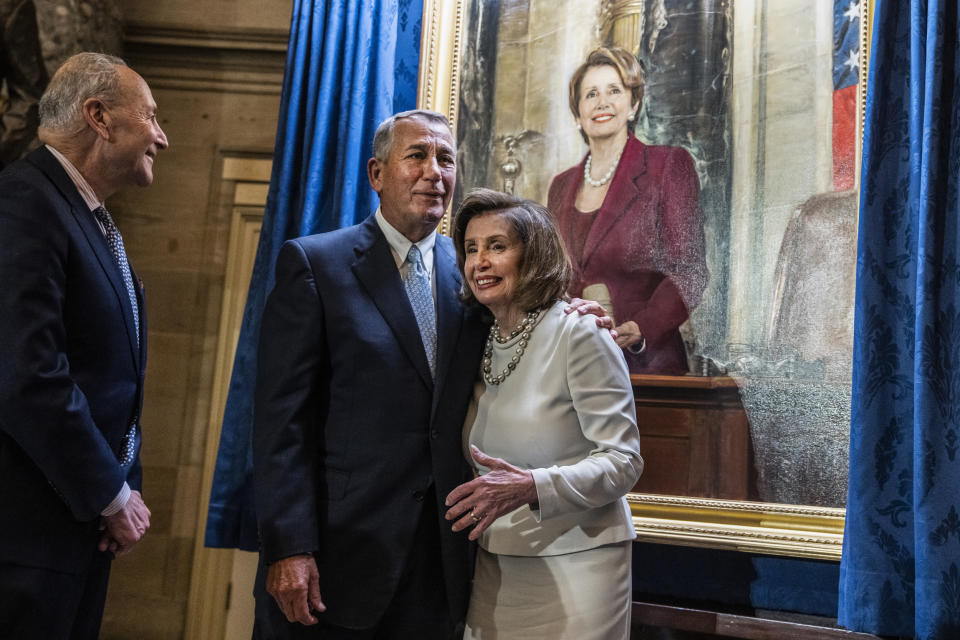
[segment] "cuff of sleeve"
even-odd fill
[[[627,347],[627,349],[631,354],[635,355],[639,355],[645,352],[647,344],[645,337],[641,337],[640,342],[634,344]]]
[[[118,512],[125,506],[129,499],[131,494],[131,489],[127,482],[124,483],[116,497],[113,500],[106,508],[101,511],[101,516],[108,517],[113,515]]]
[[[303,551],[289,554],[279,558],[267,563],[268,565],[272,565],[282,561],[292,559],[290,558],[305,557],[315,558],[315,553],[311,551]]]
[[[557,500],[557,496],[550,475],[549,469],[538,468],[531,470],[537,491],[538,501],[536,510],[531,505],[531,512],[536,522],[541,522],[544,517],[550,517],[550,514],[554,511]]]

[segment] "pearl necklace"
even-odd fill
[[[588,154],[584,168],[584,180],[590,185],[594,187],[601,187],[610,181],[619,163],[620,158],[624,149],[622,147],[616,159],[607,172],[600,180],[594,180],[591,176],[592,158],[592,154]]]
[[[505,337],[501,337],[500,332],[500,327],[499,322],[495,319],[494,324],[491,328],[491,333],[498,344],[505,344],[521,333],[529,324],[531,317],[535,318],[537,312],[528,312],[528,313],[511,333]]]
[[[536,310],[528,312],[514,331],[506,338],[499,338],[499,323],[496,319],[491,327],[486,341],[482,365],[483,377],[488,385],[499,385],[509,376],[516,367],[524,353],[532,331],[541,311]],[[507,366],[497,375],[492,375],[493,341],[495,340],[502,344],[507,342],[518,335],[521,335],[515,352]]]

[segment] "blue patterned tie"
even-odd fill
[[[121,273],[132,309],[138,346],[140,342],[138,306],[130,269],[121,235],[111,216],[104,207],[100,206],[93,211],[95,216],[103,226],[106,239],[112,255]],[[122,468],[127,471],[135,461],[139,443],[139,436],[136,421],[129,428],[127,433],[123,436],[120,453],[118,457]]]
[[[405,288],[417,320],[432,377],[435,373],[437,336],[433,297],[431,284],[423,263],[421,252],[415,244],[410,247],[406,260],[409,265],[405,281]]]
[[[114,259],[121,273],[132,309],[138,346],[140,341],[139,330],[139,317],[137,300],[130,269],[121,235],[111,216],[104,207],[100,206],[92,212],[103,226],[107,242]]]

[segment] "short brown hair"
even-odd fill
[[[473,218],[491,213],[502,216],[508,223],[523,246],[519,277],[514,299],[523,312],[544,308],[559,299],[566,299],[566,293],[571,281],[572,267],[562,238],[550,212],[542,204],[490,189],[478,188],[469,192],[460,205],[454,217],[453,234],[458,266],[463,279],[460,297],[465,304],[475,304],[476,300],[467,282],[464,271],[465,259],[465,235],[468,224]]]
[[[616,69],[625,88],[629,89],[631,94],[631,105],[641,105],[644,94],[644,76],[642,66],[636,57],[625,49],[615,47],[600,47],[590,52],[585,61],[574,72],[569,84],[569,107],[576,120],[580,118],[579,108],[580,92],[583,79],[590,68],[601,66],[610,66]],[[628,123],[628,127],[633,128],[638,119]],[[583,138],[587,141],[586,135],[581,131]]]

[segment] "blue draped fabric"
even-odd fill
[[[326,231],[357,223],[374,211],[378,202],[366,178],[366,164],[372,150],[372,139],[377,124],[394,112],[415,108],[423,0],[295,0],[294,4],[270,188],[232,373],[209,506],[205,545],[256,550],[258,546],[250,476],[252,465],[251,442],[252,402],[256,368],[256,352],[262,311],[273,282],[273,268],[281,244],[289,238]]]
[[[840,585],[839,623],[849,629],[927,639],[960,639],[960,289],[960,257],[958,253],[958,186],[960,174],[960,77],[957,0],[877,0],[869,74],[863,158],[857,280],[849,493]]]

